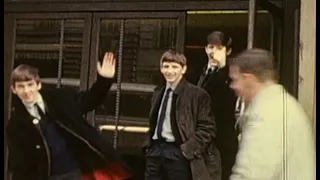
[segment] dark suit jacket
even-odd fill
[[[230,171],[234,162],[238,146],[237,135],[234,127],[235,123],[235,110],[236,96],[233,90],[229,87],[231,80],[228,75],[230,67],[226,66],[217,71],[207,75],[205,74],[207,66],[206,64],[201,75],[200,75],[197,86],[201,87],[207,91],[210,95],[211,99],[211,107],[216,121],[217,127],[217,136],[215,139],[215,143],[216,143],[221,155],[223,167],[224,170],[228,169]]]
[[[208,93],[202,89],[195,86],[189,83],[184,79],[182,79],[176,88],[173,93],[171,116],[171,122],[173,133],[183,153],[190,162],[193,178],[194,179],[198,179],[205,180],[210,179],[204,156],[212,156],[211,148],[208,152],[208,146],[212,140],[212,137],[215,136],[216,131],[214,119],[210,113],[210,98]],[[157,122],[157,116],[161,101],[166,86],[162,86],[156,89],[152,99],[152,103],[150,113],[150,129],[147,140],[144,145],[146,147],[150,146],[152,142],[152,137],[154,133]]]
[[[103,102],[112,84],[112,79],[107,79],[99,76],[97,81],[88,92],[76,92],[72,90],[63,88],[57,89],[41,90],[40,92],[46,105],[48,113],[55,121],[59,130],[66,140],[69,146],[74,153],[83,173],[89,173],[96,169],[106,168],[107,167],[112,168],[112,164],[122,168],[123,172],[127,172],[127,168],[118,154],[114,151],[113,147],[102,138],[97,130],[88,124],[83,115],[92,110]],[[50,173],[50,154],[46,142],[38,125],[33,123],[33,118],[27,111],[25,107],[20,100],[19,99],[15,102],[11,117],[6,128],[6,132],[8,140],[9,156],[9,168],[12,172],[13,180],[47,180]]]

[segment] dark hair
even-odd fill
[[[274,60],[273,56],[269,51],[262,49],[255,48],[253,49],[245,50],[239,54],[234,58],[230,60],[229,65],[239,67],[241,73],[249,73],[254,75],[262,82],[266,81],[267,80],[275,80],[276,78],[276,73],[274,65]]]
[[[15,85],[16,82],[25,81],[35,80],[38,84],[40,81],[39,73],[38,69],[30,65],[25,64],[21,64],[14,69],[11,74],[11,85]]]
[[[178,53],[178,52],[171,50],[169,50],[165,52],[162,56],[160,60],[160,64],[161,66],[163,62],[174,62],[180,64],[181,66],[185,66],[187,62],[186,58],[182,53]]]
[[[223,32],[219,31],[214,31],[210,33],[207,37],[207,43],[210,44],[216,44],[225,46],[228,51],[231,48],[232,44],[232,38],[227,35]]]

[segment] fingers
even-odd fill
[[[103,59],[103,63],[105,63],[109,65],[112,65],[112,67],[115,63],[116,62],[115,57],[113,52],[106,52]]]

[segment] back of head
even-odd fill
[[[11,74],[11,85],[15,85],[16,82],[26,81],[35,80],[37,83],[40,82],[40,78],[39,76],[38,69],[30,65],[25,64],[21,64],[14,69]]]
[[[173,50],[169,50],[165,52],[162,56],[160,60],[160,67],[163,63],[164,62],[174,62],[180,64],[181,66],[185,66],[187,62],[186,58],[182,53],[178,53],[178,52]]]
[[[262,49],[255,48],[253,49],[249,49],[242,52],[230,61],[230,66],[233,66],[238,67],[241,73],[247,73],[252,74],[258,78],[261,82],[264,82],[270,80],[275,81],[276,79],[276,73],[274,65],[274,60],[273,56],[269,51]]]

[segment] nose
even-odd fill
[[[169,74],[173,73],[173,69],[174,68],[171,67],[167,68],[167,73],[171,73]]]
[[[29,93],[31,91],[31,87],[25,86],[23,89],[24,94],[25,93]]]

